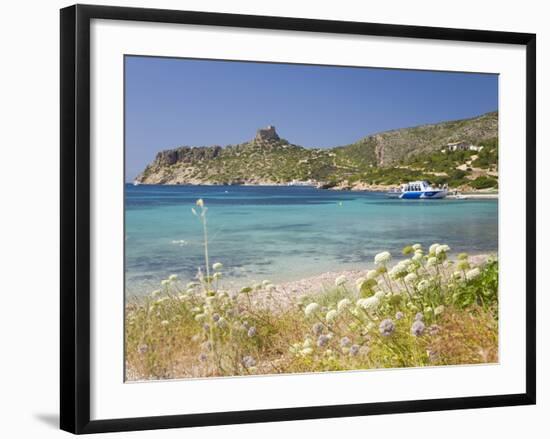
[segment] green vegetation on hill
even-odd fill
[[[452,187],[467,187],[475,189],[493,188],[497,186],[498,144],[498,113],[493,112],[475,118],[389,131],[366,137],[353,144],[326,149],[300,147],[278,137],[273,127],[260,131],[252,141],[237,145],[202,147],[183,147],[159,152],[154,160],[136,180],[146,184],[285,184],[294,180],[320,183],[327,186],[363,184],[370,185],[395,185],[411,180],[426,179],[438,184],[448,184]],[[445,151],[446,144],[459,141],[483,147],[482,151]]]

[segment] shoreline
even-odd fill
[[[188,183],[184,184],[174,183],[140,183],[134,186],[169,186],[198,187],[202,186],[211,187],[288,187],[309,188],[321,190],[325,190],[339,192],[366,192],[383,193],[388,191],[395,187],[395,185],[384,186],[380,185],[366,185],[364,184],[352,186],[346,186],[320,187],[315,185],[305,184],[295,184],[268,182],[256,183],[248,182],[237,184],[230,184],[206,182],[200,183]],[[448,192],[458,191],[458,195],[466,197],[465,199],[499,199],[499,191],[474,190],[464,191],[453,189]],[[455,195],[450,194],[445,199],[457,199]],[[132,185],[132,182],[126,182],[127,185]]]
[[[368,271],[374,269],[374,264],[367,264],[363,269],[345,269],[325,272],[295,280],[288,281],[274,282],[274,290],[270,291],[262,288],[253,293],[256,301],[269,306],[275,305],[276,308],[285,308],[291,305],[293,301],[302,296],[309,295],[318,295],[334,287],[336,278],[343,276],[347,279],[347,285],[352,286],[360,277],[366,277]],[[487,260],[494,255],[498,255],[498,250],[477,254],[469,255],[468,259],[471,264],[475,266],[484,265]],[[132,305],[142,302],[148,295],[138,296],[126,296],[126,306]],[[224,288],[220,285],[224,290],[231,291],[239,291],[242,287],[234,287]],[[387,268],[390,268],[397,264],[403,258],[399,257],[394,259],[392,264]],[[450,254],[449,260],[455,261],[458,254]]]

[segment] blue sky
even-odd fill
[[[269,125],[275,125],[280,136],[293,143],[308,147],[330,147],[351,143],[367,135],[386,130],[475,116],[498,108],[498,75],[359,68],[197,60],[127,56],[125,60],[126,177],[129,182],[152,160],[158,151],[183,145],[197,146],[217,144],[222,145],[241,143],[253,138],[257,129]]]

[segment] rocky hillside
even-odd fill
[[[420,158],[433,154],[437,155],[450,142],[466,142],[478,145],[494,142],[498,136],[498,114],[494,112],[474,118],[388,131],[366,137],[353,144],[331,148],[306,148],[292,144],[280,137],[272,126],[259,130],[253,140],[239,145],[195,147],[184,146],[159,152],[153,162],[136,178],[137,182],[145,184],[285,184],[292,181],[310,181],[331,186],[351,181],[373,184],[395,184],[401,181],[418,176],[425,171],[429,174],[429,168],[424,169]],[[466,163],[447,164],[453,168]],[[392,175],[389,180],[382,177]],[[396,169],[404,170],[396,174]]]

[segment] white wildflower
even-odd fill
[[[152,298],[156,297],[161,294],[161,291],[159,290],[155,290],[151,293],[151,297],[154,297]]]
[[[346,277],[342,275],[340,276],[338,276],[335,280],[335,284],[336,286],[340,286],[344,285],[347,281]]]
[[[168,279],[169,281],[173,282],[177,280],[178,278],[179,277],[175,274],[171,274]]]
[[[391,255],[388,251],[384,251],[384,252],[379,253],[375,256],[374,261],[376,265],[383,265],[388,263],[391,259]]]
[[[410,262],[410,260],[405,260],[409,262],[402,261],[397,264],[390,270],[389,274],[391,278],[396,279],[402,277],[407,273],[408,265]]]
[[[421,244],[417,243],[416,245],[415,243],[412,247],[414,251],[415,249],[415,252],[422,249],[422,248]]]
[[[410,273],[406,275],[404,279],[406,283],[414,283],[418,278],[418,276],[414,273]]]
[[[371,280],[376,278],[379,274],[380,273],[376,270],[369,270],[366,275],[367,280]]]
[[[341,300],[340,300],[337,305],[338,311],[342,311],[350,307],[351,306],[351,302],[349,299],[345,298]]]
[[[477,277],[481,274],[480,270],[476,267],[466,272],[466,278],[467,280],[471,280]]]
[[[373,310],[377,308],[380,302],[379,298],[374,296],[371,297],[362,299],[361,299],[357,301],[357,306],[358,306],[366,310]]]
[[[357,279],[355,283],[357,288],[358,289],[360,290],[362,288],[363,284],[366,280],[364,277],[361,277]]]
[[[219,262],[217,262],[213,264],[212,267],[215,271],[221,270],[223,268],[223,264]]]
[[[446,253],[450,251],[450,247],[447,245],[439,245],[435,250],[435,254],[438,255],[443,254],[441,253]]]
[[[316,313],[320,310],[320,305],[314,302],[308,304],[305,309],[304,311],[306,316],[308,317]]]
[[[170,284],[170,280],[169,279],[165,279],[161,281],[161,285],[164,286],[168,286]]]
[[[435,316],[439,315],[443,313],[445,308],[444,305],[438,305],[434,310],[434,314]]]
[[[331,322],[335,321],[338,315],[338,312],[335,310],[331,310],[329,311],[328,311],[325,317],[327,322]]]
[[[437,264],[437,258],[433,257],[429,257],[427,261],[427,267],[429,267],[433,266]]]
[[[431,254],[435,254],[436,250],[440,245],[439,243],[436,243],[432,244],[429,248],[429,253]]]

